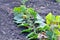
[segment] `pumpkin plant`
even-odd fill
[[[14,15],[14,21],[17,25],[19,27],[25,27],[26,29],[21,31],[22,33],[26,33],[26,32],[31,34],[28,34],[26,38],[31,39],[36,39],[38,35],[38,31],[37,33],[38,28],[46,26],[45,25],[44,21],[46,21],[32,8],[26,8],[26,6],[22,5],[20,7],[16,7],[13,9]],[[33,37],[33,35],[34,35],[34,36]]]
[[[34,39],[34,40],[38,38],[40,38],[41,39],[42,38],[43,39],[43,37],[48,39],[47,40],[57,40],[57,35],[60,35],[60,32],[59,29],[60,29],[60,16],[54,16],[54,15],[53,16],[51,12],[46,16],[46,23],[44,23],[45,21],[33,8],[27,8],[25,5],[21,5],[20,7],[16,7],[13,9],[13,12],[14,12],[14,22],[17,24],[18,27],[24,27],[24,28],[27,28],[26,29],[21,31],[21,33],[29,33],[26,37],[26,38],[28,38],[29,40]],[[41,35],[40,34],[41,34]],[[40,35],[40,36],[39,36]]]
[[[59,32],[60,26],[60,16],[55,16],[50,12],[46,17],[46,22],[50,27],[51,30],[50,30],[52,33],[51,37],[53,37],[49,40],[53,40],[54,37],[54,40],[57,40],[57,36],[59,36],[60,34],[60,30]]]

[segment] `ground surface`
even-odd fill
[[[28,40],[25,38],[25,34],[19,34],[21,30],[17,28],[13,21],[13,14],[11,13],[11,9],[15,7],[13,6],[20,6],[21,3],[20,0],[0,0],[0,40]],[[30,0],[26,3],[27,7],[31,7],[35,9],[43,18],[45,16],[49,13],[47,12],[51,12],[55,15],[60,15],[60,3],[55,3],[54,1],[54,3],[50,1],[42,0]]]

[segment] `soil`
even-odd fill
[[[17,6],[20,6],[21,4],[21,0],[0,0],[0,40],[28,40],[24,37],[26,37],[26,34],[20,34],[21,30],[21,27],[20,30],[18,27],[17,29],[17,25],[13,22],[13,16],[14,18],[12,11],[13,8]],[[28,0],[30,1],[26,2],[26,6],[28,7],[32,7],[33,8],[43,17],[44,17],[50,12],[51,12],[55,15],[60,15],[60,3],[54,2],[52,0],[48,1],[50,0]]]

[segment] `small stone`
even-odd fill
[[[12,33],[12,36],[14,36],[14,33]]]
[[[42,9],[46,7],[42,6],[39,8],[43,8]]]
[[[2,30],[2,33],[5,34],[6,34],[6,32]]]

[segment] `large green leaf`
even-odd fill
[[[38,19],[34,22],[36,23],[39,23],[39,26],[43,28],[46,24],[43,22],[45,21],[38,13],[36,18]]]
[[[27,9],[28,13],[30,13],[35,19],[37,15],[37,13],[33,8],[29,8]]]
[[[49,15],[46,16],[46,22],[47,24],[51,24],[51,22],[55,21],[55,17],[54,14],[53,16],[51,12],[47,14]]]
[[[15,14],[14,20],[17,20],[24,19],[22,18],[23,14],[17,14],[16,16]]]
[[[22,21],[23,19],[18,17],[14,17],[15,22],[14,20],[14,22],[17,23],[22,23]]]
[[[48,36],[49,40],[53,40],[52,39],[53,32],[51,31],[47,31],[46,34]]]
[[[23,12],[23,14],[26,10],[26,6],[24,5],[19,6],[21,7],[14,7],[13,12],[18,14],[19,13]]]
[[[25,5],[21,5],[20,8],[22,13],[23,11],[23,14],[26,10],[27,9]]]
[[[41,26],[36,28],[36,30],[41,31],[39,32],[45,31],[49,31],[50,30],[50,26],[46,25],[45,26]]]
[[[19,14],[15,15],[14,19],[15,21],[13,22],[18,23],[22,23],[23,18],[22,17],[23,14]]]
[[[21,11],[20,7],[14,7],[13,12],[16,13],[20,13]]]

